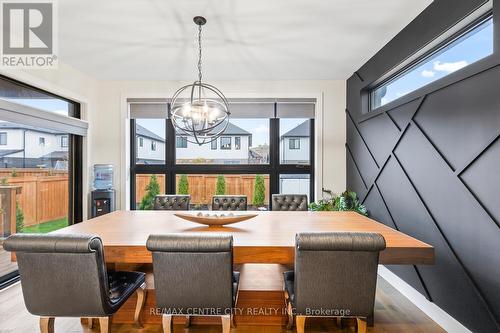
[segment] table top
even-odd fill
[[[293,263],[295,235],[301,232],[328,232],[339,231],[376,232],[382,234],[386,241],[387,249],[381,252],[380,262],[388,264],[432,264],[434,260],[434,247],[355,212],[314,212],[306,211],[286,212],[276,211],[250,212],[257,214],[256,218],[222,227],[209,227],[182,219],[174,215],[177,211],[117,211],[55,231],[59,234],[95,234],[100,236],[105,247],[106,260],[114,262],[151,262],[151,256],[144,247],[149,234],[180,233],[229,233],[233,235],[235,263]],[[232,212],[237,215],[245,212]],[[198,211],[191,211],[193,215]]]

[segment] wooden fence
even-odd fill
[[[16,185],[22,187],[21,193],[18,196],[17,200],[24,214],[24,225],[28,226],[63,218],[68,216],[68,202],[69,198],[68,187],[68,173],[59,171],[55,172],[46,170],[34,169],[16,169],[17,177],[12,177],[12,170],[6,169],[0,169],[0,179],[5,179],[9,185]]]
[[[210,204],[213,195],[215,195],[217,179],[218,175],[204,174],[206,175],[187,175],[188,179],[189,194],[191,195],[191,204]],[[252,203],[254,191],[255,179],[255,175],[224,175],[226,186],[226,194],[231,195],[246,195],[250,204]],[[140,202],[146,192],[146,186],[149,185],[151,174],[141,174],[136,176],[136,201]],[[269,175],[263,175],[265,187],[265,204],[268,205],[269,189]],[[160,193],[165,193],[165,179],[164,175],[156,175],[160,184]],[[176,176],[176,185],[179,181],[180,175]]]

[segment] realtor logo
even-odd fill
[[[12,1],[4,1],[1,3],[2,31],[2,54],[1,65],[5,67],[50,68],[55,68],[57,64],[55,31],[56,33],[55,16],[55,3],[51,1],[30,2]]]

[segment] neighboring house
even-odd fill
[[[49,130],[39,129],[34,127],[7,122],[0,122],[0,167],[5,168],[51,168],[64,170],[67,169],[69,139],[67,134]]]
[[[229,122],[227,128],[220,137],[208,144],[200,145],[189,142],[185,136],[176,136],[176,158],[179,163],[203,163],[201,162],[216,164],[247,164],[252,163],[252,158],[250,155],[249,150],[252,144],[252,134],[245,130]]]
[[[281,143],[281,159],[282,163],[291,164],[308,164],[310,161],[310,120],[306,120],[294,128],[282,135],[280,139]]]
[[[136,125],[136,140],[137,162],[135,163],[142,164],[163,164],[165,160],[165,139],[145,128],[139,125]]]

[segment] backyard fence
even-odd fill
[[[24,214],[24,225],[29,226],[67,217],[68,213],[68,173],[65,171],[55,171],[40,169],[16,169],[14,178],[12,169],[0,169],[0,179],[4,179],[10,185],[14,185],[22,187],[21,192],[17,197],[18,203]]]
[[[189,192],[191,196],[191,204],[210,204],[212,197],[216,192],[217,174],[203,175],[187,175]],[[224,175],[227,195],[247,195],[249,204],[251,204],[253,199],[255,183],[255,175]],[[143,197],[146,193],[146,188],[150,181],[151,174],[138,174],[136,177],[136,202],[140,202]],[[265,187],[265,204],[268,205],[269,189],[269,175],[263,175]],[[160,193],[165,193],[165,175],[156,175],[160,186]],[[176,175],[176,185],[179,181],[180,175]]]

